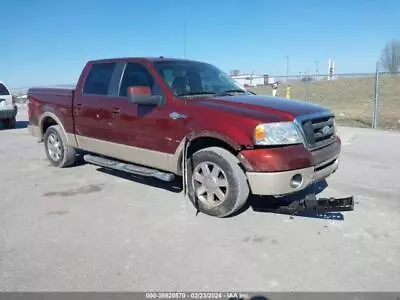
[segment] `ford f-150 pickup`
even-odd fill
[[[305,102],[258,95],[246,90],[218,68],[207,63],[189,60],[158,58],[120,58],[90,61],[86,64],[74,89],[44,88],[32,88],[28,91],[29,123],[30,132],[44,143],[46,154],[52,165],[63,168],[74,165],[79,153],[84,153],[84,161],[105,167],[168,181],[174,180],[175,176],[182,177],[188,196],[199,211],[217,217],[229,216],[238,211],[247,201],[249,194],[278,196],[299,192],[313,183],[324,179],[336,171],[342,143],[336,133],[334,114],[330,110]]]

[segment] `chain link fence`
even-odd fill
[[[378,73],[378,78],[377,82],[376,103],[375,107],[374,112],[376,116],[376,127],[379,128],[391,129],[400,130],[400,72],[395,74],[383,73]]]
[[[400,130],[400,72],[396,74],[383,73],[379,70],[375,73],[334,74],[331,78],[328,74],[308,75],[280,76],[272,76],[275,82],[280,82],[278,89],[277,96],[304,101],[324,106],[331,109],[336,115],[338,124],[345,126],[368,127],[396,130]],[[252,88],[253,91],[259,94],[263,94],[272,95],[272,87],[268,85]]]

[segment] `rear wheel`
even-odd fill
[[[53,125],[48,128],[45,133],[44,138],[44,143],[47,157],[53,166],[60,167],[60,168],[67,167],[74,165],[76,161],[76,153],[74,148],[68,145],[66,137],[59,125]]]
[[[189,159],[188,176],[188,189],[190,198],[194,205],[202,212],[209,215],[219,217],[225,217],[231,215],[239,210],[246,203],[249,193],[249,189],[244,171],[239,167],[239,162],[235,156],[227,150],[217,147],[210,147],[198,151]]]
[[[16,126],[16,118],[14,117],[12,118],[11,118],[3,120],[3,125],[5,129],[14,129]]]

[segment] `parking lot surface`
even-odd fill
[[[30,136],[26,127],[26,109],[21,105],[17,130],[0,130],[0,290],[5,291],[147,291],[154,290],[175,291],[179,290],[306,291],[398,291],[400,286],[400,181],[398,173],[400,166],[400,134],[353,128],[340,128],[343,146],[339,170],[328,179],[328,186],[321,192],[320,196],[342,196],[355,195],[355,211],[326,215],[326,219],[276,214],[264,211],[263,206],[269,199],[259,199],[245,211],[231,218],[219,219],[196,213],[191,204],[185,199],[178,183],[168,185],[160,182],[123,174],[110,173],[98,167],[86,164],[66,169],[51,168],[42,145]]]

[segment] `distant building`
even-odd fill
[[[264,75],[246,74],[239,74],[237,75],[232,75],[231,77],[240,84],[244,86],[249,86],[253,87],[260,86],[268,85],[270,80],[268,79],[270,79],[268,75]]]

